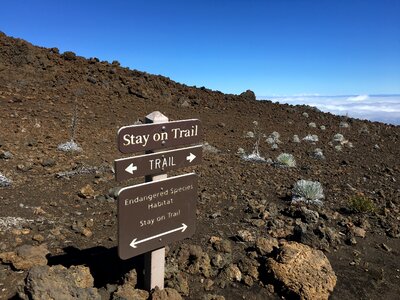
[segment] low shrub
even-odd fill
[[[362,193],[357,193],[356,195],[349,197],[348,201],[349,209],[354,213],[371,213],[375,211],[376,209],[374,202],[369,198]]]

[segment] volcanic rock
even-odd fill
[[[295,242],[285,242],[280,247],[277,254],[274,258],[268,258],[266,265],[268,272],[270,272],[275,280],[281,284],[288,293],[295,295],[301,299],[328,299],[329,295],[335,287],[337,278],[333,270],[329,261],[322,251],[313,249],[311,247]]]
[[[20,270],[27,270],[35,266],[40,266],[47,265],[47,261],[46,256],[49,252],[46,245],[42,244],[43,245],[37,246],[23,245],[15,249],[15,252],[8,252],[0,253],[0,259],[5,263],[11,263],[15,269]]]
[[[83,266],[72,266],[68,269],[60,265],[50,267],[48,266],[38,266],[31,269],[28,273],[25,286],[24,291],[20,292],[19,296],[24,299],[44,300],[57,299],[101,299],[97,289],[93,288],[93,279],[88,268]]]

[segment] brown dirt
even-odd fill
[[[0,154],[9,151],[14,157],[0,160],[0,173],[12,180],[12,187],[0,187],[0,220],[9,217],[19,217],[28,221],[2,228],[0,222],[0,252],[13,251],[17,245],[46,243],[50,252],[49,265],[62,264],[66,266],[82,264],[90,267],[97,289],[120,283],[124,275],[133,267],[140,269],[140,257],[127,261],[117,259],[116,203],[109,195],[109,190],[117,186],[111,168],[114,159],[124,157],[116,149],[116,133],[119,127],[129,125],[153,111],[160,111],[172,120],[199,118],[205,130],[205,141],[218,149],[219,153],[205,152],[203,165],[193,168],[199,176],[197,232],[192,238],[170,245],[169,258],[174,257],[181,244],[199,245],[211,256],[217,252],[209,242],[211,235],[232,241],[231,262],[237,263],[254,250],[252,242],[243,242],[236,237],[239,230],[248,229],[256,238],[268,234],[279,238],[299,240],[325,252],[338,278],[332,299],[397,299],[400,292],[399,231],[400,127],[379,123],[346,118],[320,112],[312,107],[283,105],[266,101],[255,101],[249,93],[237,96],[176,83],[168,78],[120,67],[118,63],[101,62],[94,58],[87,59],[70,54],[59,54],[58,50],[36,47],[22,40],[8,37],[0,32]],[[190,292],[186,299],[198,299],[209,293],[223,295],[227,299],[275,299],[286,294],[260,269],[260,276],[251,287],[241,282],[218,283],[217,276],[211,276],[215,283],[210,291],[205,291],[204,276],[200,274],[188,274]],[[325,198],[323,207],[312,207],[320,216],[317,224],[303,223],[310,227],[311,238],[298,237],[293,229],[301,220],[300,207],[290,204],[291,190],[295,182],[301,179],[319,181],[324,188]],[[263,137],[260,143],[261,155],[274,160],[282,152],[293,154],[297,162],[296,168],[281,168],[270,164],[245,161],[236,153],[239,147],[250,153],[255,139],[245,138],[245,132],[253,130],[253,121],[259,121],[259,132],[268,135],[275,131],[280,133],[279,149],[273,150]],[[17,272],[9,265],[0,263],[0,300],[14,297],[18,286],[26,276],[26,272]],[[376,209],[370,213],[352,213],[348,198],[359,193],[372,200]],[[71,119],[75,113],[77,117],[75,139],[84,151],[73,153],[58,151],[57,146],[71,139]],[[82,167],[98,168],[97,172],[62,178],[56,177],[59,172],[78,170]],[[332,137],[339,132],[354,146],[343,145],[342,151],[335,150]],[[301,138],[309,134],[317,134],[320,140],[314,144],[304,141],[292,143],[294,133]],[[95,192],[86,199],[79,196],[79,190],[89,184]],[[326,160],[316,160],[309,155],[316,148],[322,149]],[[354,236],[353,227],[366,229],[366,238]],[[328,239],[327,227],[335,233],[336,239]],[[120,185],[125,186],[144,181],[140,178]],[[350,124],[348,128],[339,127],[341,120]],[[271,215],[263,220],[259,215],[265,211]],[[263,204],[264,208],[258,210],[253,203]],[[258,261],[262,264],[266,258],[259,254]],[[316,129],[309,126],[310,122],[317,123]],[[190,169],[170,173],[182,174]],[[319,125],[325,125],[327,130],[320,130]]]

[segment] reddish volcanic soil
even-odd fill
[[[333,299],[398,299],[400,292],[400,212],[400,127],[386,124],[335,116],[307,106],[293,106],[255,100],[254,93],[248,91],[238,95],[227,95],[217,91],[183,85],[159,75],[153,75],[121,67],[118,62],[108,63],[94,58],[86,59],[71,52],[60,54],[57,48],[41,48],[0,33],[0,228],[0,299],[35,297],[34,266],[86,266],[94,280],[90,287],[90,295],[100,295],[104,299],[123,299],[124,276],[134,268],[138,275],[137,289],[142,288],[142,256],[120,261],[117,255],[117,219],[116,188],[143,182],[143,177],[120,183],[115,182],[112,168],[114,159],[126,157],[117,151],[116,136],[119,127],[133,124],[153,111],[160,111],[171,120],[200,119],[204,129],[203,163],[198,166],[171,172],[169,176],[194,172],[199,176],[196,231],[193,237],[168,245],[166,261],[166,286],[174,289],[185,299],[251,299],[307,298],[302,291],[296,292],[286,280],[291,274],[279,278],[270,261],[281,261],[278,254],[287,241],[316,253],[330,264],[337,279],[333,292],[326,292]],[[292,187],[301,179],[321,182],[324,194],[323,205],[292,203]],[[21,247],[40,245],[49,250],[44,263],[33,262],[33,267],[19,267],[15,262]],[[239,147],[251,154],[258,132],[260,136],[260,156],[273,161],[247,161],[238,151]],[[280,153],[291,153],[296,161],[296,167],[283,167],[275,162]],[[65,152],[58,150],[58,145],[70,141],[72,136],[83,151]],[[85,286],[71,291],[82,298],[89,288]],[[304,275],[296,284],[313,284],[313,280]],[[318,141],[312,142],[302,139],[308,135],[318,135]],[[319,263],[304,259],[304,263],[314,269]],[[314,153],[317,147],[323,152],[324,159],[316,157]],[[279,141],[275,138],[267,138],[274,132],[279,132]],[[268,250],[262,245],[267,242],[275,246]],[[300,142],[293,142],[293,135],[298,135]],[[258,122],[254,139],[254,121]],[[322,283],[323,289],[328,289],[328,283]],[[168,299],[180,299],[175,294]]]

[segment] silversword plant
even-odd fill
[[[325,158],[325,157],[321,149],[319,148],[315,148],[317,149],[313,149],[315,150],[313,151],[311,156],[316,159],[324,160]]]
[[[65,143],[59,144],[57,148],[58,150],[66,152],[78,152],[82,150],[81,147],[74,141],[72,140]]]
[[[257,121],[253,121],[254,128],[253,133],[254,131],[254,137],[256,140],[253,149],[252,153],[247,155],[248,154],[244,153],[242,154],[242,158],[247,161],[256,161],[265,162],[265,158],[260,155],[259,147],[260,141],[262,135],[261,134],[258,130],[258,123]]]
[[[304,202],[308,204],[314,204],[321,205],[323,204],[322,200],[324,199],[324,195],[322,185],[318,182],[306,180],[298,180],[295,184],[292,190],[292,203]]]
[[[335,142],[340,142],[340,143],[344,141],[345,139],[343,135],[339,133],[338,133],[334,135],[333,140]]]
[[[58,145],[57,149],[61,151],[68,152],[78,152],[82,150],[80,146],[75,142],[76,126],[77,128],[78,118],[78,102],[77,97],[82,95],[84,91],[80,90],[76,90],[78,91],[75,91],[75,99],[73,113],[71,121],[71,138],[68,142],[61,144]]]
[[[313,142],[317,142],[319,140],[317,135],[313,135],[309,134],[303,138],[304,141]]]
[[[283,167],[294,167],[296,166],[296,162],[293,155],[291,154],[285,153],[281,153],[277,158],[277,165]]]
[[[12,182],[11,180],[6,177],[2,174],[0,172],[0,187],[6,187],[11,186]]]

